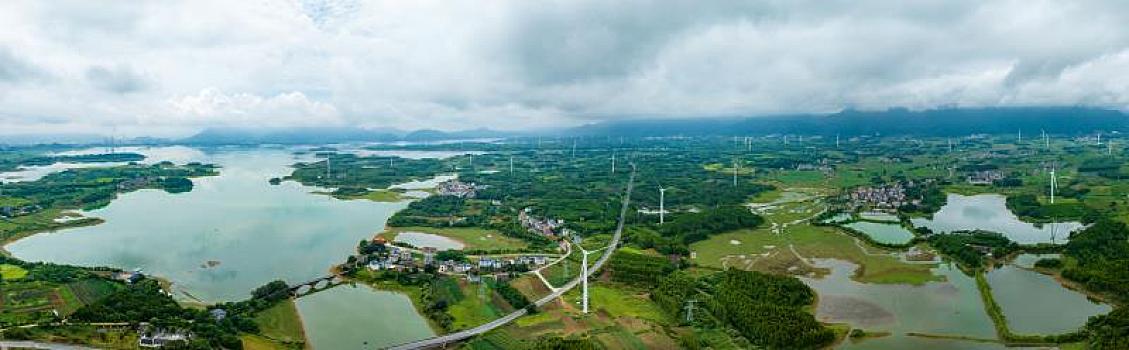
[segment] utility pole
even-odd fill
[[[685,305],[686,313],[686,321],[689,323],[693,322],[693,312],[695,305],[697,301],[695,299],[691,299],[686,302],[686,307]]]

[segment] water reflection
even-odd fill
[[[297,299],[296,306],[300,313],[309,343],[314,349],[377,349],[426,338],[435,335],[424,318],[417,313],[408,297],[402,294],[386,291],[376,290],[366,286],[343,285]]]
[[[1000,233],[1019,244],[1052,243],[1066,243],[1069,233],[1085,226],[1078,222],[1063,222],[1038,225],[1022,221],[1006,207],[1006,197],[995,194],[986,194],[967,196],[950,193],[947,197],[947,204],[930,219],[922,218],[915,218],[911,220],[915,226],[928,228],[937,233],[948,233],[964,230],[985,230]]]
[[[997,344],[923,338],[905,335],[909,332],[949,335],[960,335],[986,339],[996,339],[995,330],[983,307],[974,280],[950,265],[941,265],[933,270],[934,274],[945,277],[945,282],[931,282],[920,286],[859,283],[850,279],[858,265],[839,260],[827,259],[816,259],[816,266],[831,268],[832,273],[821,279],[801,278],[801,280],[816,290],[820,298],[816,313],[817,318],[824,322],[848,323],[869,332],[876,331],[891,332],[889,336],[857,342],[846,342],[840,347],[851,349],[948,349],[956,348],[987,349],[1003,348]]]
[[[407,202],[346,201],[308,193],[317,189],[290,182],[275,186],[269,185],[268,178],[287,175],[295,158],[285,149],[256,148],[252,149],[224,149],[191,154],[182,160],[202,161],[222,165],[219,176],[194,179],[195,188],[191,192],[174,195],[155,190],[146,190],[125,194],[104,208],[83,214],[106,219],[104,224],[35,235],[6,246],[15,257],[31,261],[43,261],[89,266],[111,266],[128,269],[141,268],[146,272],[170,279],[179,297],[211,302],[244,299],[251,289],[275,279],[297,282],[326,274],[328,269],[356,247],[357,242],[382,230],[388,217],[406,206]]]

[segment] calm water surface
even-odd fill
[[[170,151],[178,162],[199,161],[221,165],[220,176],[194,179],[195,187],[191,192],[173,195],[157,190],[146,190],[125,194],[104,208],[84,213],[105,219],[104,224],[35,235],[5,247],[20,259],[90,266],[110,266],[128,269],[141,268],[144,272],[171,279],[180,298],[191,298],[209,302],[237,300],[247,298],[251,289],[275,279],[297,282],[326,274],[328,269],[354,249],[358,241],[382,230],[388,217],[406,206],[407,202],[391,203],[340,200],[308,193],[318,189],[289,182],[274,186],[268,184],[268,178],[290,174],[289,165],[300,160],[284,149],[230,149],[211,151],[184,148]],[[151,157],[148,162],[161,161],[156,157]]]
[[[945,282],[931,282],[920,286],[902,285],[866,284],[853,281],[849,279],[857,266],[846,261],[827,259],[817,259],[817,265],[830,268],[833,273],[821,279],[800,278],[817,292],[820,300],[815,315],[820,321],[846,323],[867,331],[884,331],[893,333],[889,336],[855,343],[846,342],[839,348],[850,349],[1004,349],[998,344],[920,338],[904,335],[910,332],[968,336],[987,339],[996,339],[995,330],[985,311],[973,279],[950,265],[941,265],[934,269],[934,273],[945,278]]]
[[[425,319],[417,313],[408,297],[402,294],[386,291],[376,290],[366,286],[343,285],[331,289],[319,292],[297,299],[296,304],[304,325],[309,343],[316,349],[377,349],[434,336]]]
[[[858,221],[844,225],[843,226],[862,232],[875,241],[880,243],[891,244],[903,244],[908,243],[914,238],[914,234],[899,224]]]
[[[1038,225],[1022,221],[1006,207],[1005,196],[994,194],[986,194],[967,196],[956,194],[948,194],[946,205],[930,219],[916,218],[911,220],[915,226],[926,227],[938,233],[977,229],[998,232],[1019,244],[1052,243],[1065,243],[1070,232],[1084,227],[1080,222],[1063,222]]]
[[[1091,316],[1108,313],[1112,309],[1109,305],[1093,302],[1087,299],[1084,294],[1064,288],[1050,276],[1010,265],[989,272],[986,276],[996,300],[1006,317],[1010,328],[1015,332],[1023,334],[1060,334],[1074,331],[1082,327]]]

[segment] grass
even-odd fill
[[[18,266],[9,264],[0,264],[0,277],[4,280],[16,280],[21,279],[27,275],[28,271]]]
[[[599,309],[614,317],[626,317],[651,321],[661,323],[666,323],[671,321],[667,315],[652,302],[646,294],[629,290],[621,285],[609,285],[603,282],[590,284],[589,289],[590,307]],[[579,305],[581,293],[579,287],[564,295],[564,300],[575,305]]]
[[[270,308],[256,314],[254,319],[256,324],[260,327],[261,334],[271,339],[286,342],[305,342],[302,323],[294,302],[291,300],[285,300]]]
[[[522,240],[510,237],[493,230],[478,228],[446,228],[424,227],[395,227],[379,234],[389,240],[394,240],[396,236],[402,232],[417,232],[433,234],[449,238],[461,242],[464,246],[464,250],[482,250],[486,251],[497,250],[518,250],[526,248],[528,244]]]
[[[278,350],[297,349],[301,349],[304,347],[297,345],[285,344],[274,341],[265,337],[251,334],[243,334],[241,338],[244,350]]]
[[[362,199],[377,202],[398,202],[407,198],[399,192],[390,190],[385,190],[374,190],[361,194],[354,195],[336,196],[337,198],[349,200]]]
[[[786,259],[802,264],[803,262],[788,257],[791,253],[788,245],[793,245],[796,251],[804,258],[831,258],[849,261],[860,266],[853,279],[865,283],[899,284],[901,283],[918,285],[940,279],[929,270],[934,266],[930,264],[905,264],[896,257],[887,255],[890,251],[866,245],[866,252],[855,243],[855,239],[834,228],[805,225],[797,225],[788,227],[781,235],[774,234],[765,228],[750,230],[740,230],[716,235],[707,240],[695,243],[690,248],[698,254],[695,262],[703,266],[716,268],[731,267],[745,268],[739,264],[734,264],[734,260],[753,261],[751,269],[760,270],[761,258],[768,265],[778,259]],[[766,271],[776,273],[785,272],[777,268]],[[739,255],[744,255],[746,259],[738,259]],[[740,244],[731,244],[735,240]],[[802,270],[804,266],[796,266]]]
[[[494,290],[486,283],[468,283],[459,280],[458,285],[463,297],[459,302],[449,306],[447,311],[453,318],[452,329],[468,329],[494,320],[504,315],[504,309],[500,298],[495,298]]]

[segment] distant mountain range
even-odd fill
[[[207,144],[316,144],[359,142],[431,141],[509,137],[518,134],[482,129],[452,132],[433,130],[404,131],[393,129],[368,129],[345,127],[295,127],[291,128],[208,128],[195,135],[175,141],[177,143],[202,145]]]
[[[452,132],[425,130],[406,132],[393,129],[370,130],[355,128],[304,128],[248,129],[216,128],[207,130],[178,142],[193,144],[254,144],[258,143],[305,144],[352,142],[433,141],[459,139],[496,138],[527,136],[611,136],[638,137],[669,136],[727,136],[781,134],[832,135],[838,134],[843,136],[876,135],[957,136],[975,134],[1012,134],[1021,130],[1035,136],[1042,130],[1055,134],[1073,134],[1129,130],[1129,115],[1116,110],[1075,107],[1019,107],[1015,108],[958,108],[915,111],[900,109],[881,111],[864,111],[850,110],[824,115],[792,115],[744,117],[667,119],[635,119],[597,123],[573,128],[524,132],[505,132],[486,129]]]
[[[1129,115],[1116,110],[1073,107],[1023,107],[1019,108],[961,108],[914,111],[903,109],[893,109],[885,111],[865,111],[849,110],[827,115],[793,115],[735,118],[646,120],[630,120],[587,125],[571,130],[576,135],[612,135],[630,137],[655,136],[698,136],[713,135],[727,136],[781,134],[834,135],[850,136],[859,135],[893,135],[954,136],[974,134],[1013,134],[1021,131],[1035,136],[1042,130],[1056,134],[1075,134],[1099,131],[1118,131],[1129,130]]]
[[[951,136],[975,134],[1011,134],[1020,131],[1036,136],[1041,130],[1055,134],[1078,134],[1099,131],[1129,131],[1129,115],[1117,110],[1079,107],[1017,107],[1013,108],[956,108],[915,111],[896,109],[881,111],[847,110],[831,114],[786,115],[745,117],[662,119],[632,119],[591,124],[572,128],[519,132],[510,132],[481,129],[449,132],[434,130],[404,131],[390,128],[368,129],[351,127],[209,128],[189,137],[177,140],[142,138],[117,141],[123,144],[181,144],[204,145],[235,144],[316,144],[362,142],[429,141],[539,136],[612,136],[635,137],[672,136],[749,136],[775,134],[796,134],[833,136],[886,135]],[[103,143],[106,138],[94,135],[56,135],[52,137],[41,135],[0,135],[0,144],[57,143]]]

